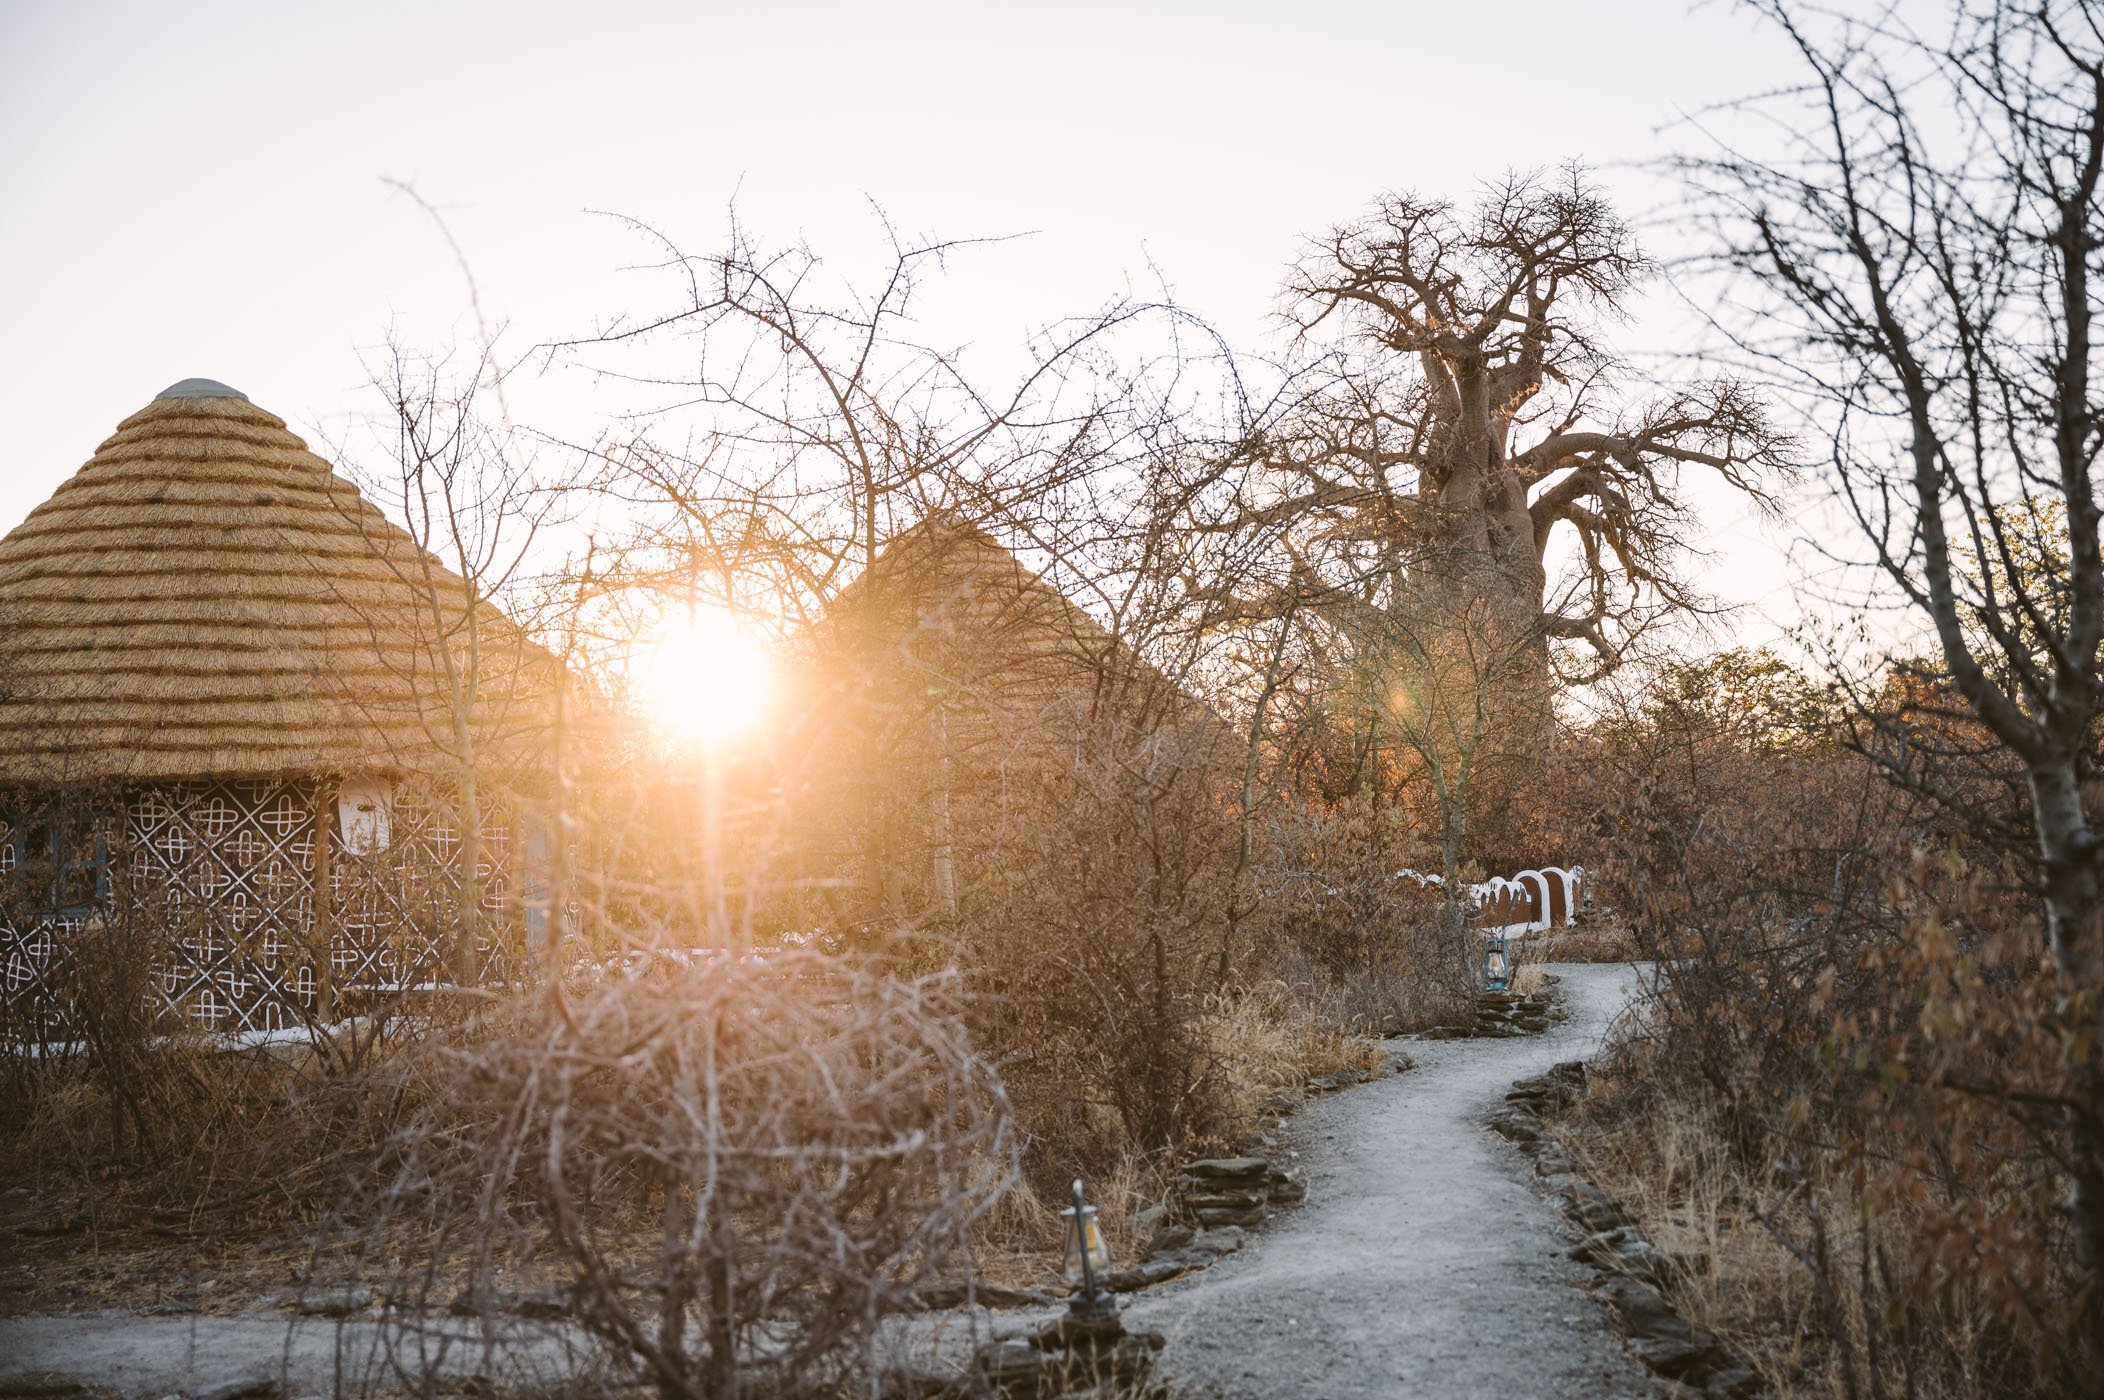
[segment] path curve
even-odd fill
[[[1387,1397],[1437,1397],[1447,1400],[1588,1400],[1672,1393],[1625,1354],[1603,1308],[1579,1288],[1592,1274],[1563,1255],[1570,1245],[1557,1212],[1530,1187],[1525,1160],[1482,1125],[1511,1083],[1563,1060],[1590,1057],[1637,988],[1637,970],[1625,965],[1556,965],[1570,1018],[1537,1037],[1413,1043],[1417,1067],[1312,1103],[1293,1120],[1289,1135],[1311,1177],[1308,1202],[1277,1217],[1241,1250],[1203,1272],[1133,1299],[1126,1320],[1165,1333],[1164,1369],[1204,1393],[1241,1400],[1383,1400]]]

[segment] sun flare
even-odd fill
[[[637,698],[650,718],[673,737],[704,744],[718,743],[754,724],[766,710],[772,665],[765,649],[739,626],[735,618],[719,608],[702,607],[669,615],[644,641],[636,657],[635,685]]]

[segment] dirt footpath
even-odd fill
[[[1311,1177],[1309,1201],[1256,1234],[1243,1249],[1185,1283],[1173,1283],[1132,1301],[1127,1319],[1167,1335],[1164,1368],[1207,1394],[1252,1399],[1373,1400],[1378,1397],[1438,1397],[1442,1400],[1568,1400],[1671,1394],[1675,1390],[1624,1356],[1604,1308],[1579,1289],[1592,1273],[1562,1256],[1569,1245],[1556,1210],[1532,1191],[1523,1159],[1481,1125],[1514,1079],[1539,1073],[1556,1061],[1590,1056],[1637,986],[1634,970],[1624,965],[1559,965],[1570,1018],[1539,1037],[1425,1043],[1413,1048],[1418,1068],[1312,1103],[1294,1121],[1292,1136]]]

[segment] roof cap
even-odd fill
[[[156,400],[203,398],[228,398],[248,402],[247,394],[213,379],[192,377],[183,379],[163,390],[156,396]]]

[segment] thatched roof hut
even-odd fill
[[[965,906],[995,868],[1011,869],[1047,828],[1086,823],[1091,804],[1113,801],[1111,787],[1143,770],[1159,796],[1170,791],[1216,826],[1239,750],[1234,731],[1209,708],[976,524],[943,513],[900,533],[832,605],[811,638],[798,730],[810,747],[800,758],[804,806],[790,828],[819,848],[799,858],[830,876],[851,864],[889,908],[935,908],[944,918]]]
[[[557,662],[241,392],[209,380],[182,380],[125,421],[85,465],[0,542],[0,1039],[66,1038],[80,1016],[78,960],[101,946],[91,930],[119,927],[167,1016],[214,1029],[264,1033],[335,1014],[346,996],[372,998],[504,970],[525,940],[535,904],[514,823],[546,756],[535,732],[546,722]]]
[[[178,382],[121,423],[87,463],[0,542],[0,784],[270,777],[295,773],[415,770],[443,751],[454,690],[446,674],[447,651],[461,657],[472,618],[480,655],[477,728],[492,733],[520,728],[525,711],[507,680],[548,660],[491,607],[469,608],[467,587],[270,414],[227,385],[195,379]]]

